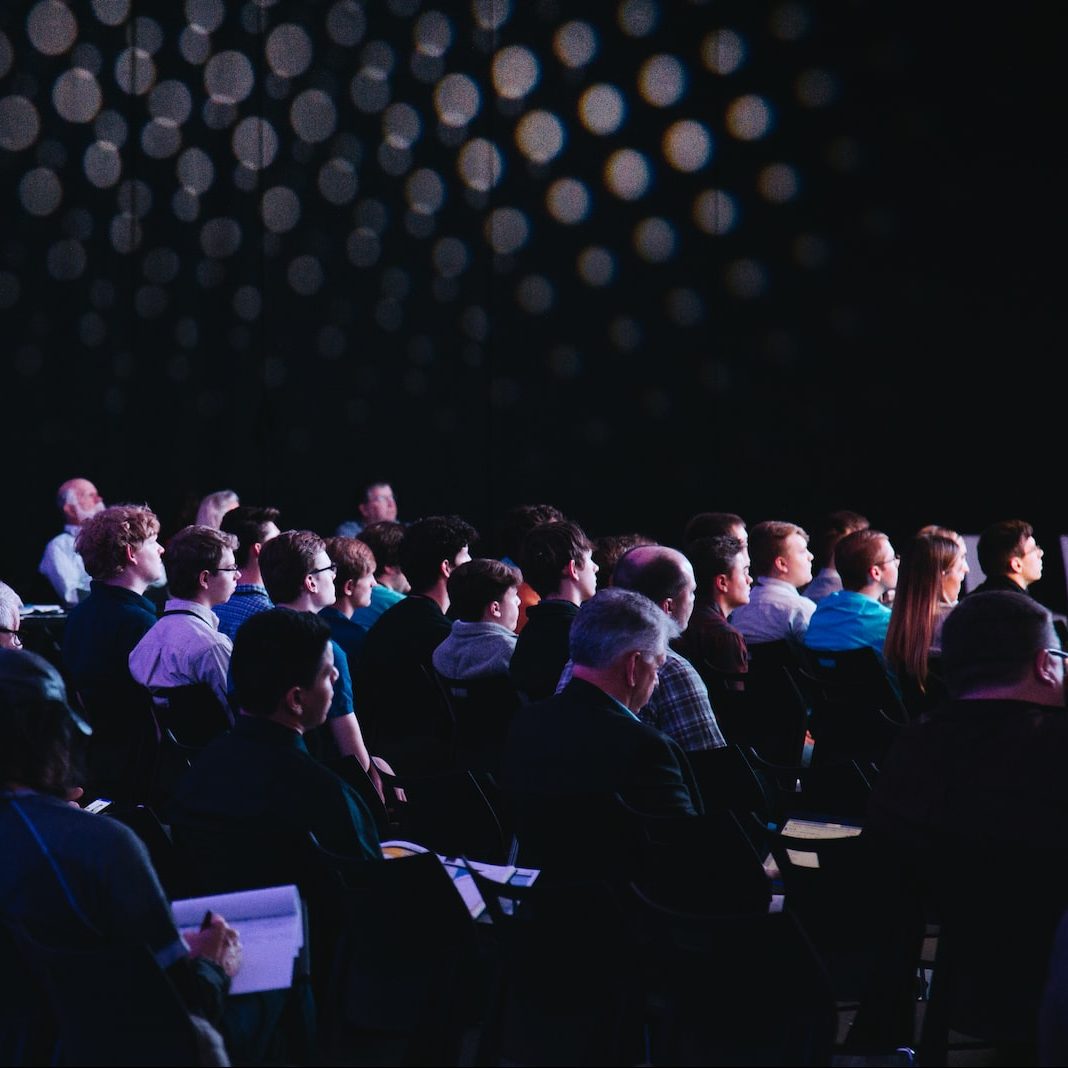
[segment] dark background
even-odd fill
[[[1053,33],[1037,5],[1016,5],[981,21],[968,4],[599,2],[427,3],[145,3],[44,1],[0,6],[0,321],[3,327],[4,521],[0,527],[0,574],[30,597],[40,548],[56,528],[53,487],[73,474],[93,478],[108,501],[149,500],[170,534],[198,496],[228,485],[247,503],[279,504],[285,524],[328,531],[354,513],[354,488],[369,476],[392,481],[403,517],[456,510],[487,533],[508,504],[548,499],[599,535],[638,529],[673,543],[690,513],[711,508],[814,525],[828,508],[853,507],[899,539],[928,521],[975,533],[994,518],[1028,517],[1049,550],[1042,598],[1060,608],[1062,358],[1063,111]],[[671,166],[661,138],[677,120],[699,121],[712,139],[712,157],[694,172]],[[538,68],[537,82],[517,100],[494,93],[493,57],[513,45],[526,49]],[[271,123],[279,148],[267,167],[241,167],[231,141],[240,122],[258,115]],[[471,190],[458,171],[462,147],[476,137],[497,145],[503,172],[492,190]],[[543,163],[529,160],[516,139],[524,115],[549,111],[563,130],[563,148]],[[595,83],[616,87],[626,111],[618,130],[595,135],[579,119],[582,96]],[[465,125],[443,125],[434,102],[444,79],[461,73],[477,88],[480,106]],[[609,191],[604,167],[623,148],[645,157],[650,181],[636,200]],[[639,91],[643,63],[672,56],[685,78],[676,100],[652,104]],[[560,178],[581,181],[589,197],[586,217],[563,224],[545,206]],[[553,42],[576,19],[593,32],[596,54],[577,68],[560,61]],[[495,209],[522,213],[527,239],[511,251],[495,251],[486,234]],[[711,234],[695,219],[695,201],[714,189],[731,197],[734,225]],[[731,107],[758,96],[772,117],[761,137],[737,137]],[[237,52],[248,59],[248,92],[229,104],[205,72],[220,54],[224,95]],[[576,265],[588,248],[607,250],[615,267],[607,285],[589,285]],[[650,263],[634,234],[647,221],[671,238],[668,257]],[[788,167],[797,191],[781,201],[766,196],[769,166]],[[127,92],[115,64],[128,47],[142,47],[134,67],[142,92]],[[745,59],[731,71],[729,39],[707,37],[725,29],[738,36]],[[261,212],[264,195],[281,187],[282,215]],[[321,104],[304,122],[291,116],[297,99]],[[73,98],[63,76],[76,67],[88,72]],[[197,194],[183,192],[194,148]]]

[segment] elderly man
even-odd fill
[[[16,650],[23,648],[22,641],[19,635],[21,619],[20,610],[23,602],[15,590],[4,582],[0,581],[0,648],[12,649]]]
[[[38,569],[50,581],[62,605],[71,608],[90,593],[90,577],[75,546],[75,539],[82,525],[106,506],[93,482],[83,478],[74,478],[63,483],[57,491],[56,502],[65,520],[64,530],[47,544]]]
[[[129,669],[135,681],[151,690],[205,683],[211,690],[224,710],[229,710],[227,678],[232,650],[231,640],[220,632],[214,608],[230,598],[241,575],[234,558],[237,538],[213,527],[192,525],[180,530],[171,540],[168,547],[170,598],[160,619],[145,635],[129,655]]]
[[[360,520],[349,520],[340,524],[335,532],[335,536],[355,537],[359,535],[365,526],[382,521],[396,522],[398,513],[397,504],[391,485],[387,482],[375,481],[365,484],[361,489],[358,509]]]

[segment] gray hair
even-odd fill
[[[200,503],[195,521],[195,525],[212,527],[218,529],[223,516],[230,508],[239,505],[239,499],[237,493],[230,489],[224,489],[205,496]]]
[[[582,605],[572,625],[570,635],[570,654],[574,664],[592,668],[605,668],[627,653],[636,651],[657,658],[665,652],[669,641],[680,633],[679,627],[659,606],[642,594],[620,588],[612,587],[598,593]]]
[[[0,580],[0,626],[11,627],[19,617],[19,610],[23,603],[21,599],[14,589]]]

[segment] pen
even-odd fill
[[[206,911],[200,927],[201,932],[209,929],[211,925],[212,914],[210,909]]]

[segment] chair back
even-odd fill
[[[807,727],[808,703],[798,683],[799,663],[795,645],[786,640],[749,645],[750,663],[744,681],[744,699],[733,698],[728,694],[722,702],[726,722],[725,737],[736,744],[756,749],[763,758],[774,763],[787,764],[800,764]],[[720,704],[715,709],[718,720]]]
[[[451,711],[454,727],[454,766],[497,774],[500,768],[501,757],[513,715],[520,705],[519,694],[509,676],[505,675],[463,680],[450,679],[438,674],[437,679]]]

